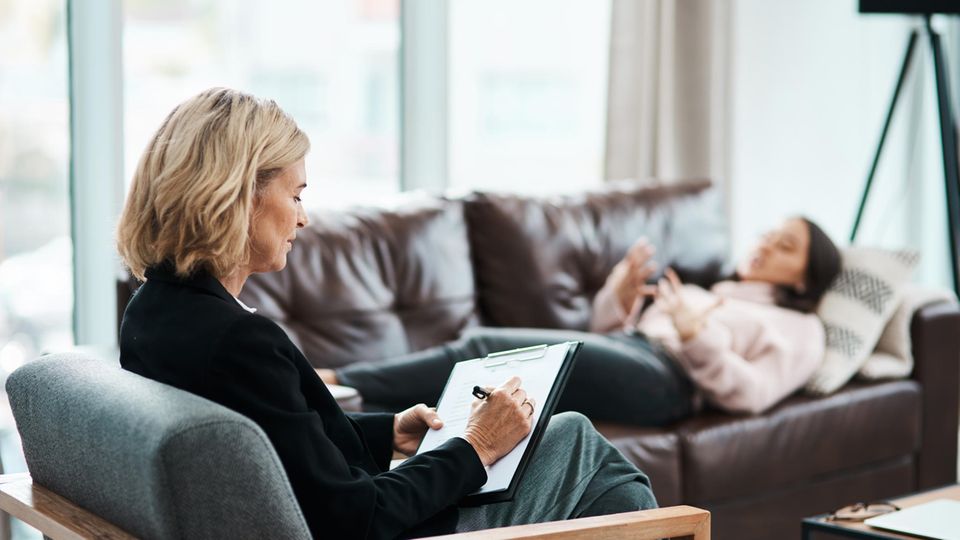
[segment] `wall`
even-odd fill
[[[735,256],[742,255],[760,233],[791,214],[805,214],[819,223],[837,242],[846,244],[897,76],[910,29],[916,22],[913,18],[891,15],[858,15],[855,0],[807,0],[800,2],[757,0],[735,0],[732,35],[730,203],[731,225]],[[898,108],[857,243],[920,249],[924,257],[916,275],[918,282],[950,286],[939,135],[929,49],[924,39],[915,58],[910,85]],[[935,26],[946,27],[945,20],[935,20]],[[953,54],[954,66],[960,58]]]

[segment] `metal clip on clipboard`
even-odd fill
[[[491,353],[484,358],[484,367],[489,368],[505,365],[510,362],[522,362],[541,358],[547,353],[548,345],[544,344]]]

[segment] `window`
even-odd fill
[[[125,89],[125,175],[128,180],[148,139],[174,105],[207,86],[232,86],[274,99],[297,119],[314,144],[306,163],[312,187],[304,202],[309,205],[356,201],[399,191],[400,0],[243,0],[228,3],[214,0],[124,0],[123,66]],[[538,192],[591,185],[602,180],[610,0],[529,0],[524,2],[460,0],[446,4],[447,17],[436,22],[447,27],[447,72],[446,148],[436,158],[448,162],[447,188],[515,189]],[[443,55],[405,61],[440,62]]]
[[[0,113],[0,383],[17,367],[47,351],[63,351],[74,344],[72,323],[73,293],[72,245],[70,237],[69,170],[69,124],[66,13],[65,3],[60,0],[0,0]],[[6,473],[27,471],[20,444],[5,395],[0,410],[0,461]],[[40,538],[39,534],[18,520],[11,520],[13,538]]]
[[[602,181],[603,169],[610,16],[610,1],[589,0],[529,0],[522,2],[503,0],[460,0],[449,4],[449,169],[451,187],[494,189],[533,192],[544,192],[585,187]]]
[[[303,201],[308,206],[333,200],[356,201],[373,192],[380,194],[398,191],[398,90],[399,0],[249,0],[225,2],[214,0],[124,0],[123,64],[125,89],[125,175],[128,183],[143,149],[164,118],[177,103],[211,86],[230,86],[276,100],[311,138],[312,149],[307,158],[307,172],[312,184]]]
[[[65,349],[73,344],[72,321],[72,266],[68,185],[69,129],[67,52],[64,2],[55,0],[14,0],[0,3],[0,87],[0,375],[4,376],[44,351]]]

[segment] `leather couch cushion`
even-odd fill
[[[394,208],[359,208],[310,214],[310,226],[298,232],[297,240],[283,272],[251,275],[241,294],[241,300],[282,326],[316,367],[335,367],[358,361],[376,361],[437,345],[456,338],[465,327],[476,324],[473,277],[462,202],[421,196],[402,198]]]
[[[887,500],[915,491],[913,456],[903,456],[896,459],[875,464],[868,468],[857,468],[842,474],[814,478],[773,491],[718,503],[704,504],[703,508],[711,512],[711,536],[716,539],[761,540],[798,538],[803,518],[827,513],[857,501],[878,501]],[[819,540],[838,540],[851,537],[829,535],[822,531],[810,537]],[[882,538],[908,538],[885,536]]]
[[[920,447],[921,388],[915,381],[902,380],[878,384],[853,383],[837,394],[820,399],[804,396],[793,397],[762,416],[736,417],[708,412],[681,424],[678,430],[683,458],[683,477],[685,501],[691,504],[705,503],[773,490],[806,482],[814,478],[913,454]]]
[[[597,430],[624,454],[626,458],[647,474],[651,481],[658,504],[662,507],[683,503],[681,482],[682,476],[678,435],[668,430],[655,428],[640,428],[608,423],[595,423]]]
[[[609,184],[597,190],[569,196],[538,197],[476,193],[465,199],[465,209],[477,281],[480,313],[485,324],[496,326],[583,329],[588,327],[592,299],[613,267],[638,237],[647,236],[658,249],[657,261],[675,266],[686,280],[702,283],[715,281],[720,275],[728,248],[719,189],[712,189],[709,180],[663,184],[629,181]]]

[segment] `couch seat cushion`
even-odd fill
[[[877,384],[854,383],[835,395],[819,399],[797,395],[762,416],[738,417],[717,413],[705,413],[682,424],[678,431],[682,450],[684,503],[697,504],[778,489],[835,473],[914,453],[920,447],[921,388],[915,381],[902,380]]]

